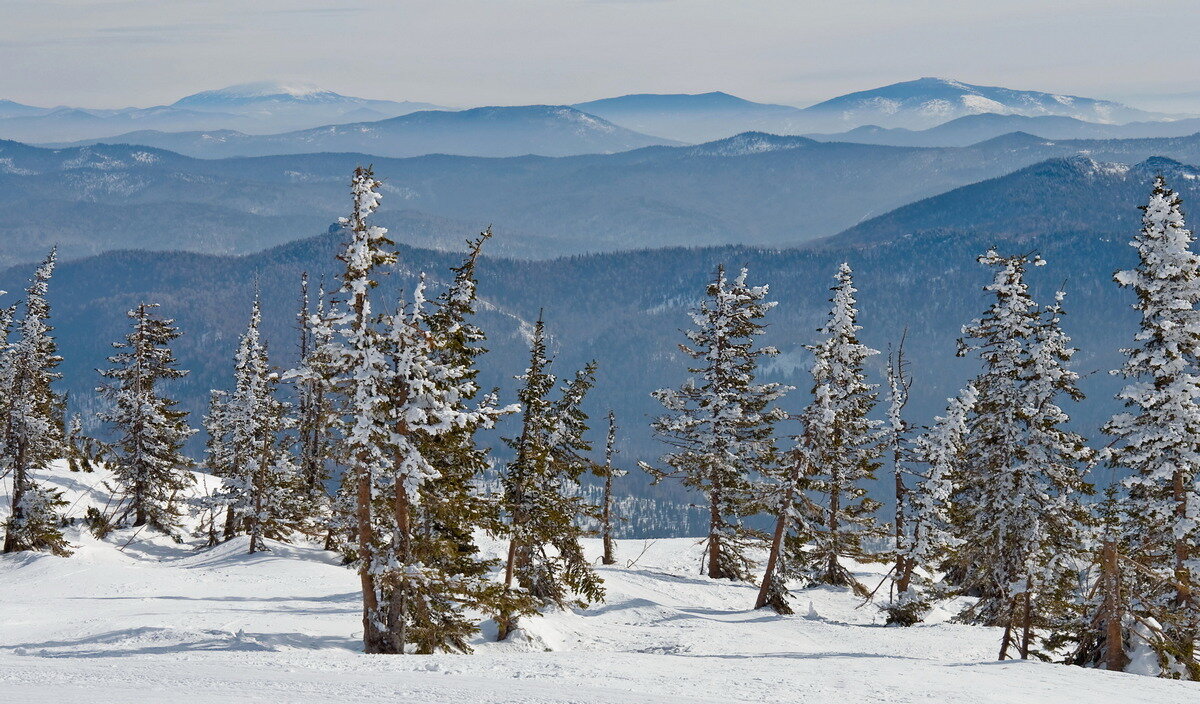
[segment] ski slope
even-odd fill
[[[30,553],[0,556],[0,702],[358,702],[925,702],[1194,702],[1200,690],[1195,684],[1032,662],[995,662],[1000,633],[993,629],[944,624],[953,608],[940,609],[929,624],[908,629],[883,627],[880,612],[843,590],[813,589],[793,591],[798,614],[786,617],[751,610],[755,587],[700,577],[701,550],[694,539],[619,542],[619,565],[599,568],[609,591],[606,604],[527,620],[511,642],[490,642],[494,627],[487,621],[471,655],[367,656],[360,653],[361,616],[356,574],[316,546],[270,543],[271,553],[247,555],[244,538],[206,550],[128,528],[99,541],[74,526],[69,533],[77,553],[68,559]],[[59,466],[36,477],[66,490],[71,516],[81,518],[88,505],[107,505],[106,472],[72,473]],[[874,565],[860,576],[873,587],[881,571]],[[596,540],[587,546],[591,555],[600,551]]]

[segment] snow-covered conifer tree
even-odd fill
[[[220,400],[208,425],[220,434],[214,445],[222,449],[210,470],[224,481],[219,497],[227,506],[225,539],[244,533],[249,536],[249,553],[266,550],[265,539],[286,540],[299,526],[299,478],[283,432],[289,425],[288,405],[276,397],[278,374],[271,368],[266,347],[260,336],[261,316],[259,303],[256,296],[248,326],[235,353],[234,388]]]
[[[65,504],[58,491],[41,486],[30,476],[31,472],[64,455],[64,430],[62,426],[61,399],[52,389],[52,383],[61,376],[54,370],[61,362],[48,320],[50,310],[46,295],[56,261],[56,251],[52,249],[47,258],[39,265],[26,292],[23,318],[18,326],[19,340],[6,347],[3,362],[3,385],[5,389],[3,462],[13,481],[11,514],[7,523],[4,544],[4,553],[28,550],[42,550],[65,555],[71,551],[60,529],[60,507]]]
[[[284,375],[294,384],[295,402],[296,462],[300,485],[300,498],[306,532],[325,532],[327,541],[332,539],[334,532],[330,524],[331,503],[326,484],[330,477],[330,466],[334,460],[336,415],[330,387],[331,370],[328,349],[331,333],[325,313],[325,293],[323,287],[319,288],[315,312],[311,308],[308,277],[306,272],[301,278],[301,293],[297,324],[300,333],[298,350],[299,366]]]
[[[118,435],[109,452],[108,462],[127,502],[114,521],[120,524],[132,517],[132,526],[149,525],[167,534],[174,534],[180,522],[179,493],[192,485],[191,461],[183,452],[184,443],[195,432],[186,424],[187,413],[176,408],[177,402],[163,394],[162,383],[184,377],[188,371],[179,369],[169,344],[181,335],[173,321],[152,314],[157,305],[143,303],[127,313],[133,328],[124,341],[113,345],[119,351],[107,359],[114,367],[99,373],[110,382],[98,388],[112,406],[100,414],[100,419],[110,424]]]
[[[584,455],[591,447],[582,437],[588,426],[581,405],[594,382],[595,364],[589,364],[561,387],[558,399],[552,397],[557,379],[550,371],[551,361],[547,355],[544,322],[539,318],[533,330],[529,368],[517,378],[523,384],[517,395],[522,409],[522,431],[518,437],[504,439],[517,454],[503,471],[504,509],[508,522],[509,548],[505,568],[505,591],[512,595],[514,583],[533,600],[533,606],[565,606],[571,593],[578,595],[580,604],[604,599],[603,584],[583,555],[579,540],[585,533],[579,519],[596,514],[596,507],[587,503],[576,491],[577,480],[591,465]],[[520,611],[529,606],[515,601],[504,604],[497,618],[501,640],[513,630]]]
[[[794,556],[795,562],[803,564],[808,579],[815,583],[850,587],[864,594],[865,590],[843,563],[848,559],[872,559],[862,546],[865,539],[882,536],[885,531],[875,523],[873,514],[880,504],[866,496],[865,482],[873,481],[883,450],[877,422],[868,417],[876,402],[875,385],[866,382],[864,362],[879,352],[859,342],[855,293],[850,266],[843,263],[836,274],[829,318],[821,333],[824,339],[808,348],[814,353],[812,401],[802,414],[806,452],[813,470],[807,481],[809,490],[821,497],[823,520],[814,523],[808,551]]]
[[[466,414],[462,423],[437,434],[417,431],[417,446],[438,475],[422,484],[412,551],[421,562],[442,575],[443,589],[428,594],[426,611],[416,626],[413,640],[419,652],[470,651],[467,641],[477,628],[463,611],[465,607],[496,613],[501,592],[487,574],[497,561],[483,556],[473,532],[479,528],[501,533],[499,502],[479,491],[474,483],[491,465],[487,449],[479,445],[478,432],[495,422],[493,413]],[[453,268],[454,280],[438,297],[425,320],[433,345],[431,359],[445,368],[458,370],[454,378],[445,377],[441,384],[458,388],[450,403],[460,412],[467,413],[479,392],[477,359],[484,353],[485,332],[473,322],[477,298],[475,270],[483,244],[491,237],[490,228],[468,242],[468,253],[461,265]],[[476,410],[493,408],[494,394],[486,394]]]
[[[1131,381],[1117,396],[1129,410],[1114,416],[1103,430],[1116,441],[1105,457],[1113,467],[1130,469],[1123,506],[1123,529],[1119,549],[1138,573],[1130,599],[1132,616],[1144,622],[1156,621],[1160,635],[1151,638],[1163,675],[1200,679],[1194,642],[1200,634],[1200,609],[1195,588],[1200,581],[1200,498],[1196,481],[1200,480],[1200,310],[1200,259],[1192,250],[1194,235],[1186,228],[1178,195],[1158,176],[1143,216],[1141,230],[1131,243],[1140,255],[1138,267],[1116,273],[1117,284],[1132,289],[1138,298],[1133,307],[1141,312],[1141,325],[1119,374]]]
[[[996,268],[995,280],[984,289],[996,297],[987,314],[963,329],[972,342],[960,341],[960,351],[977,350],[986,367],[974,383],[978,395],[970,422],[967,450],[952,507],[957,517],[955,563],[961,569],[959,586],[980,598],[960,616],[963,620],[1005,626],[1000,659],[1015,645],[1024,659],[1030,654],[1035,629],[1042,623],[1049,600],[1038,601],[1052,592],[1066,573],[1066,561],[1081,554],[1086,517],[1080,502],[1090,488],[1083,479],[1083,466],[1093,455],[1082,437],[1064,428],[1069,419],[1058,399],[1081,400],[1077,385],[1078,375],[1067,367],[1074,352],[1060,326],[1062,293],[1053,305],[1041,311],[1029,295],[1024,276],[1028,264],[1041,265],[1043,260],[1024,256],[1002,257],[993,250],[980,257],[980,262]]]
[[[697,363],[687,371],[699,377],[686,380],[679,389],[659,389],[652,394],[668,411],[651,424],[657,435],[673,448],[661,459],[667,470],[641,465],[657,478],[678,477],[684,485],[705,495],[709,505],[706,569],[709,578],[747,580],[753,563],[746,553],[756,536],[742,525],[742,518],[758,511],[757,475],[769,470],[777,460],[772,428],[787,415],[773,403],[791,389],[776,383],[756,384],[756,373],[761,360],[778,355],[777,348],[757,345],[757,339],[764,331],[762,320],[775,303],[767,301],[768,287],[747,285],[745,268],[730,282],[722,266],[707,288],[707,297],[690,316],[696,327],[685,333],[690,343],[679,348]]]

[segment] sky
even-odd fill
[[[964,82],[1121,100],[1148,109],[1200,110],[1200,52],[1192,50],[1200,25],[1194,0],[1160,0],[1146,4],[1125,0],[712,0],[324,0],[0,0],[0,97],[38,106],[68,105],[101,108],[167,104],[190,93],[245,82],[272,80],[301,82],[359,97],[430,102],[450,106],[576,102],[636,92],[701,92],[721,90],[754,100],[804,106],[836,95],[925,76],[950,77]]]

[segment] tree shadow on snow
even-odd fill
[[[340,636],[317,636],[300,633],[233,633],[217,630],[187,630],[152,627],[140,627],[113,631],[71,640],[62,640],[10,645],[15,654],[51,658],[86,658],[119,657],[187,652],[272,652],[284,649],[317,650],[333,648],[354,651],[362,650],[358,639]]]

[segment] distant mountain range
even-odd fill
[[[845,132],[828,134],[813,133],[806,136],[822,141],[836,141],[899,146],[918,146],[931,147],[964,146],[1014,132],[1022,132],[1049,139],[1119,139],[1186,136],[1200,132],[1200,118],[1185,118],[1176,120],[1135,122],[1124,124],[1105,124],[1085,121],[1065,116],[1030,116],[987,113],[961,117],[924,130],[911,130],[903,128],[885,128],[874,125],[865,125]]]
[[[374,100],[351,97],[314,87],[279,83],[253,83],[194,94],[166,106],[104,110],[73,108],[39,108],[0,100],[0,138],[51,144],[83,142],[131,143],[169,148],[200,156],[283,154],[312,151],[312,144],[340,150],[366,150],[381,156],[415,155],[443,151],[473,155],[553,154],[613,151],[623,144],[705,142],[751,131],[790,135],[821,133],[822,138],[913,146],[958,146],[1019,129],[1051,138],[1099,138],[1180,135],[1179,128],[1147,126],[1126,131],[1100,129],[1104,125],[1165,120],[1172,116],[1138,110],[1111,101],[968,84],[948,79],[924,78],[840,96],[806,108],[754,102],[721,92],[697,94],[636,94],[563,106],[524,106],[478,109],[459,122],[444,113],[450,110],[423,103]],[[999,122],[978,121],[928,134],[910,135],[965,116],[1069,118],[1082,123],[1009,121],[1003,132]],[[404,114],[434,111],[415,123],[372,125]],[[536,140],[551,113],[556,110],[563,125],[547,134],[543,145]],[[567,151],[566,132],[573,128],[581,132],[575,151]],[[481,117],[487,115],[504,125],[493,130]],[[599,138],[603,129],[611,132],[608,138]]]
[[[438,154],[502,157],[530,154],[556,156],[625,151],[651,145],[678,144],[671,141],[638,133],[567,106],[520,106],[516,107],[487,107],[458,111],[422,111],[384,120],[334,125],[274,135],[249,135],[238,131],[186,132],[138,131],[99,140],[85,140],[69,146],[98,143],[143,145],[165,149],[200,158],[279,155],[324,152],[355,152],[391,158]]]
[[[801,134],[868,126],[872,129],[914,130],[929,128],[961,117],[984,114],[1032,117],[1052,116],[1067,117],[1083,122],[1111,124],[1162,119],[1169,116],[1135,109],[1114,102],[1039,92],[973,85],[942,78],[923,78],[841,96],[804,108],[757,103],[719,92],[694,95],[634,95],[576,104],[577,108],[640,132],[689,141],[708,141],[750,130],[782,134]],[[933,141],[894,142],[906,146],[959,146],[973,142],[941,142]],[[1173,134],[1149,132],[1106,136],[1177,136]],[[1081,133],[1055,137],[1102,137]],[[1007,132],[1024,129],[1014,125]],[[829,135],[830,140],[848,135]],[[1004,132],[994,132],[978,141]]]
[[[240,255],[323,232],[345,211],[346,182],[355,165],[373,163],[384,184],[386,208],[379,219],[423,247],[456,248],[464,233],[492,224],[510,237],[496,243],[496,254],[529,258],[656,247],[740,244],[767,247],[794,246],[830,235],[913,202],[1055,158],[1084,154],[1097,161],[1135,164],[1155,156],[1200,164],[1200,136],[1155,139],[1058,141],[1017,133],[965,147],[936,149],[819,142],[810,139],[751,133],[697,146],[651,147],[608,155],[494,158],[437,156],[396,159],[341,153],[202,160],[144,147],[102,145],[54,150],[0,141],[0,264],[35,260],[50,242],[60,243],[64,256],[75,257],[128,247]]]
[[[246,84],[189,95],[168,106],[100,110],[65,107],[41,108],[0,100],[0,138],[29,142],[60,142],[102,138],[135,131],[239,130],[247,133],[264,134],[342,123],[381,120],[421,110],[442,109],[429,103],[372,100],[346,96],[309,86],[267,82]]]

